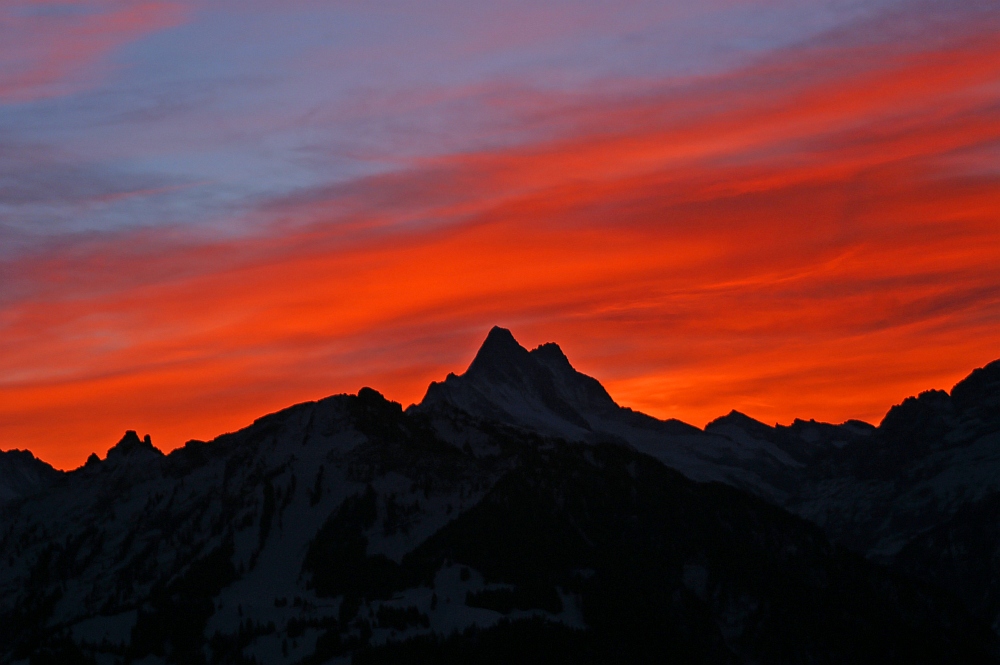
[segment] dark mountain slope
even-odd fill
[[[849,422],[838,426],[796,421],[791,427],[770,427],[736,413],[709,424],[706,431],[740,440],[753,439],[771,441],[804,465],[797,473],[790,476],[782,506],[822,526],[829,538],[865,555],[959,594],[973,611],[1000,631],[1000,536],[998,532],[1000,485],[1000,360],[974,371],[949,392],[934,390],[911,397],[891,409],[877,428]]]
[[[595,662],[927,662],[988,660],[989,640],[945,594],[904,581],[852,554],[831,546],[817,528],[765,503],[720,484],[698,485],[646,457],[619,446],[603,445],[591,448],[561,444],[529,452],[480,502],[404,558],[402,567],[422,572],[425,579],[445,561],[455,561],[480,571],[489,583],[508,585],[473,599],[483,605],[517,604],[527,608],[557,603],[556,589],[579,594],[588,631],[579,637],[592,646]]]
[[[1000,533],[1000,494],[994,494],[982,500],[962,508],[952,517],[943,523],[936,525],[909,542],[893,560],[894,566],[916,579],[924,579],[955,592],[976,615],[992,622],[994,631],[1000,631]]]
[[[994,662],[992,635],[946,595],[902,578],[828,543],[818,529],[736,489],[695,483],[621,444],[578,444],[455,413],[446,436],[440,434],[442,417],[407,412],[367,388],[356,396],[340,396],[287,409],[210,443],[193,442],[165,457],[131,433],[101,461],[92,462],[45,495],[6,509],[0,542],[0,660],[49,662],[238,663],[317,663],[354,656],[358,662],[410,662],[421,654],[432,660],[463,654],[476,662],[539,661],[557,645],[580,662],[638,662],[680,658],[688,662]],[[519,648],[502,636],[523,638]]]
[[[625,443],[698,481],[722,481],[776,501],[783,501],[789,474],[794,475],[801,465],[769,440],[736,440],[706,432],[677,420],[661,420],[617,405],[597,380],[575,370],[560,348],[552,342],[530,351],[520,346],[508,330],[494,327],[468,369],[463,375],[450,374],[443,383],[432,383],[421,403],[410,408],[413,412],[449,420],[456,412],[486,422],[496,422],[545,435],[559,437],[572,441]]]
[[[1000,363],[992,363],[956,385],[950,394],[943,391],[929,391],[907,399],[890,410],[870,438],[852,440],[817,460],[803,477],[795,499],[785,503],[786,507],[823,525],[829,536],[879,560],[891,561],[911,540],[951,519],[964,508],[1000,491],[1000,419],[997,406],[1000,401]]]
[[[615,420],[656,430],[663,434],[701,434],[699,429],[676,420],[662,421],[619,407],[596,379],[576,371],[558,346],[553,343],[545,344],[529,352],[516,341],[508,329],[493,327],[465,374],[458,376],[450,374],[443,383],[432,383],[417,410],[426,412],[443,407],[452,407],[474,416],[530,428],[545,434],[565,436],[571,439],[617,435]]]
[[[596,380],[574,370],[557,345],[548,343],[528,353],[506,330],[494,328],[466,373],[431,386],[423,402],[413,409],[432,415],[456,409],[483,419],[583,442],[615,441],[625,443],[696,480],[717,480],[748,491],[820,525],[831,539],[880,562],[891,563],[906,546],[961,514],[966,547],[978,547],[978,532],[987,538],[991,524],[967,525],[973,512],[962,512],[1000,491],[1000,360],[976,370],[949,391],[929,391],[907,399],[890,410],[877,428],[855,420],[838,425],[797,420],[788,426],[770,426],[734,412],[709,424],[702,432],[676,421],[660,421],[619,407]],[[965,582],[981,589],[1000,584],[1000,567],[970,567],[983,572]],[[1000,614],[981,603],[974,605],[984,618],[1000,627]]]
[[[0,505],[36,494],[46,489],[58,481],[63,474],[46,463],[38,459],[29,451],[12,450],[4,452],[0,450]]]
[[[166,456],[134,432],[75,472],[48,474],[31,456],[5,457],[48,478],[0,507],[0,663],[112,663],[539,662],[703,662],[714,663],[997,662],[991,624],[997,615],[997,499],[1000,494],[999,365],[977,370],[950,393],[925,393],[894,408],[878,428],[855,422],[833,425],[804,420],[774,428],[735,412],[701,429],[621,409],[597,381],[576,371],[554,343],[526,351],[504,329],[494,329],[466,373],[431,386],[423,402],[405,411],[370,389],[291,407],[208,443],[193,441]]]

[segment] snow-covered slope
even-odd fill
[[[465,373],[457,376],[451,373],[442,383],[431,383],[422,402],[412,408],[417,412],[430,412],[443,407],[452,407],[482,419],[503,422],[571,440],[596,440],[602,437],[613,437],[617,433],[607,428],[647,427],[669,435],[698,435],[700,430],[676,420],[662,421],[619,407],[597,380],[576,371],[556,343],[544,344],[530,352],[519,344],[508,330],[494,326]]]
[[[952,392],[930,391],[908,398],[890,410],[877,428],[856,421],[838,425],[798,421],[787,427],[771,427],[736,413],[709,424],[705,430],[751,446],[756,442],[770,442],[785,451],[803,467],[788,479],[787,496],[781,503],[786,508],[821,525],[832,538],[879,560],[888,561],[913,538],[952,517],[959,509],[1000,491],[1000,361],[977,370],[953,388]]]
[[[576,371],[556,343],[548,343],[530,351],[521,346],[507,329],[493,327],[465,374],[450,374],[442,383],[432,383],[420,404],[410,407],[413,412],[432,416],[460,411],[484,421],[494,421],[571,441],[592,442],[606,441],[626,443],[641,452],[652,456],[696,481],[722,481],[777,501],[785,499],[786,476],[802,466],[795,458],[768,440],[742,436],[734,438],[725,433],[705,432],[678,420],[660,420],[618,405],[596,379]]]
[[[316,638],[339,618],[339,599],[318,597],[302,561],[321,527],[348,497],[373,489],[380,519],[366,530],[367,554],[396,560],[481,496],[500,469],[489,471],[441,441],[433,451],[405,445],[413,434],[387,427],[393,408],[401,419],[402,410],[367,388],[358,396],[340,396],[293,407],[210,443],[193,441],[166,456],[131,431],[100,460],[95,457],[44,493],[0,512],[0,618],[0,661],[11,643],[49,641],[52,635],[71,635],[76,644],[108,647],[100,653],[139,656],[159,653],[176,663],[192,655],[163,640],[188,629],[183,624],[157,634],[159,622],[186,621],[169,616],[193,612],[196,633],[221,634],[220,653],[242,639],[240,632],[292,621],[291,639],[281,663],[314,653]],[[261,662],[274,662],[269,654],[282,652],[282,638],[268,631],[251,639]],[[177,606],[168,592],[196,582],[181,595],[194,597]],[[477,623],[472,617],[464,624],[441,618],[454,629]],[[391,631],[379,632],[375,621],[374,644]],[[211,600],[207,609],[186,606]],[[503,615],[487,613],[492,624]],[[361,609],[376,612],[379,602]]]
[[[927,654],[939,661],[991,663],[992,637],[950,601],[829,544],[818,528],[737,490],[718,484],[697,484],[623,444],[566,442],[494,421],[471,421],[467,414],[409,414],[371,389],[344,395],[290,408],[208,443],[194,441],[166,456],[131,431],[102,460],[95,458],[43,494],[7,506],[0,514],[0,662],[203,663],[445,662],[665,662],[682,653],[684,662],[774,662],[789,652],[811,661],[912,663]]]
[[[772,441],[804,464],[800,472],[789,477],[783,507],[821,526],[832,540],[921,579],[931,580],[961,596],[968,606],[1000,633],[1000,533],[996,522],[1000,500],[1000,362],[994,362],[973,372],[949,392],[933,390],[908,398],[890,410],[877,428],[856,422],[835,426],[797,421],[790,427],[771,427],[736,414],[710,424],[705,430],[743,441]]]
[[[495,328],[465,373],[431,385],[424,400],[406,411],[370,389],[291,407],[210,442],[193,441],[166,456],[131,430],[102,458],[64,475],[23,452],[0,453],[0,475],[12,498],[0,506],[0,662],[287,663],[382,662],[506,655],[509,662],[545,652],[547,662],[606,662],[601,643],[630,651],[628,662],[658,661],[681,652],[704,662],[771,662],[793,653],[802,662],[995,662],[987,623],[1000,630],[1000,577],[992,563],[1000,551],[1000,530],[983,528],[1000,506],[1000,362],[976,371],[950,393],[932,392],[902,402],[877,428],[859,421],[835,425],[800,420],[774,428],[733,411],[701,430],[677,421],[663,421],[618,406],[597,380],[577,372],[555,343],[527,351],[506,330]],[[826,537],[918,576],[910,582],[827,542]],[[960,594],[983,623],[965,613],[947,593],[922,584],[928,578]],[[951,543],[943,557],[934,554],[940,542]]]
[[[484,420],[494,420],[573,441],[621,441],[698,481],[720,481],[751,492],[821,526],[833,540],[880,562],[893,563],[900,552],[968,508],[990,500],[1000,501],[1000,361],[974,371],[950,392],[929,391],[893,407],[878,427],[855,420],[837,425],[796,419],[790,426],[770,426],[736,412],[715,420],[702,431],[678,421],[662,421],[618,406],[597,380],[576,371],[556,344],[546,344],[528,352],[504,329],[494,327],[466,373],[431,385],[415,412],[432,414],[459,410]],[[1000,629],[1000,595],[998,591],[986,618]],[[963,581],[964,586],[1000,584],[1000,571],[975,582]],[[962,512],[963,534],[974,533],[966,524],[983,510]],[[958,569],[960,557],[952,557],[947,565]]]

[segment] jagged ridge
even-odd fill
[[[709,662],[797,660],[907,662],[993,662],[994,641],[983,628],[997,617],[999,594],[973,597],[975,589],[1000,587],[989,561],[999,542],[983,525],[995,515],[1000,467],[996,412],[999,362],[976,371],[948,393],[925,393],[894,408],[877,428],[857,421],[836,425],[806,421],[771,427],[734,411],[703,430],[675,421],[662,421],[619,407],[597,380],[577,372],[555,343],[526,351],[506,329],[494,328],[466,372],[431,386],[423,402],[405,411],[370,389],[289,408],[212,442],[193,441],[166,456],[131,430],[101,458],[69,474],[56,473],[34,494],[6,504],[0,538],[0,660],[48,658],[62,663],[89,657],[160,662],[319,662],[353,653],[357,662],[395,662],[422,653],[432,662],[456,653],[524,660],[558,643],[571,662],[603,662],[630,649],[631,663],[677,656]],[[956,591],[977,615],[969,616],[947,592],[891,575],[882,567],[830,545],[817,528],[790,516],[777,505],[807,518],[838,543]],[[988,535],[982,557],[954,557],[978,532]],[[0,459],[42,469],[31,455],[6,453]],[[963,543],[945,558],[933,555],[942,542]],[[516,635],[522,650],[503,650]],[[719,480],[738,489],[690,481]]]

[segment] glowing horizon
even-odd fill
[[[127,428],[148,434],[164,450],[234,430],[284,406],[370,386],[404,405],[418,401],[429,383],[465,369],[490,327],[501,324],[527,348],[556,341],[577,369],[600,380],[621,405],[700,426],[735,409],[765,422],[879,420],[892,405],[925,389],[944,389],[1000,355],[1000,13],[991,3],[876,2],[862,12],[849,2],[635,2],[613,12],[599,3],[492,4],[370,5],[252,1],[244,12],[230,2],[89,0],[18,0],[0,11],[0,33],[21,35],[0,48],[0,449],[26,448],[59,468],[73,468],[113,445]],[[269,34],[262,56],[250,55],[247,38]]]

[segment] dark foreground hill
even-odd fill
[[[105,457],[67,474],[52,474],[0,507],[0,662],[61,663],[500,663],[519,662],[890,663],[997,662],[996,637],[988,624],[996,607],[995,532],[981,528],[994,518],[990,481],[967,478],[947,484],[954,503],[906,503],[908,496],[939,477],[996,431],[989,380],[977,380],[977,396],[948,395],[939,431],[925,427],[924,396],[917,414],[889,418],[879,427],[797,422],[789,428],[772,428],[735,413],[702,430],[674,421],[661,421],[618,407],[597,381],[576,372],[554,344],[527,352],[505,331],[495,328],[467,373],[432,386],[422,404],[405,411],[371,389],[292,407],[209,443],[192,442],[166,456],[131,432]],[[943,541],[966,543],[967,558],[937,552]],[[863,508],[888,496],[881,522]],[[884,555],[886,537],[904,540],[894,551]],[[828,496],[828,515],[815,507]]]

